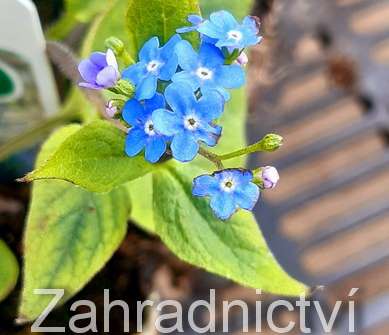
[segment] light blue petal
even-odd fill
[[[130,80],[134,85],[138,85],[138,84],[141,80],[145,76],[147,72],[146,68],[146,64],[143,62],[139,62],[129,67],[122,72],[122,78],[125,79]]]
[[[181,131],[183,127],[182,123],[182,119],[176,113],[169,111],[165,109],[159,109],[154,111],[152,115],[152,121],[157,132],[164,135],[168,136],[172,136],[176,134]]]
[[[211,147],[215,146],[217,144],[222,132],[222,127],[218,126],[212,126],[207,124],[203,125],[197,130],[196,134],[196,138]]]
[[[225,60],[225,59],[220,49],[211,44],[206,43],[202,43],[202,44],[199,51],[199,58],[201,65],[213,70],[223,64],[224,64]]]
[[[148,143],[146,145],[145,152],[145,156],[146,160],[152,163],[156,163],[162,157],[166,150],[167,146],[166,147],[166,142],[164,138],[160,136],[151,136],[153,137],[149,137]]]
[[[221,26],[226,33],[230,30],[234,29],[238,26],[238,22],[230,12],[223,10],[211,14],[210,17],[210,21],[220,28]]]
[[[197,25],[201,23],[203,20],[203,18],[201,16],[192,14],[193,15],[189,15],[187,19],[188,21],[189,22],[193,24],[193,25]]]
[[[165,108],[165,99],[163,95],[159,93],[157,93],[150,99],[148,99],[144,101],[144,108],[147,112],[148,115],[152,113],[154,111],[158,109],[162,109]]]
[[[143,46],[139,53],[139,60],[147,63],[158,58],[159,50],[159,42],[158,37],[153,37],[147,41]]]
[[[219,39],[225,35],[222,29],[211,22],[207,20],[206,19],[197,29],[197,31],[204,35],[214,39]]]
[[[136,98],[139,100],[151,99],[155,94],[157,89],[157,77],[153,75],[148,75],[140,82],[136,88]]]
[[[144,109],[142,105],[136,100],[135,99],[131,99],[126,102],[123,108],[123,110],[122,114],[123,118],[129,125],[134,126],[138,125],[140,123],[144,120]]]
[[[177,82],[179,83],[174,83],[168,86],[165,91],[165,97],[167,102],[172,110],[182,115],[196,103],[196,99],[192,87],[185,82]]]
[[[184,131],[174,136],[171,146],[172,153],[174,158],[182,162],[188,162],[193,160],[197,154],[199,149],[199,145],[191,133]]]
[[[144,132],[144,131],[138,128],[134,128],[129,130],[129,132],[126,138],[125,149],[126,154],[131,157],[133,157],[140,153],[144,147],[146,143],[147,136]]]
[[[99,72],[96,78],[96,83],[101,86],[106,88],[110,88],[114,86],[119,78],[119,74],[117,70],[112,66],[108,66],[103,69],[103,70]]]
[[[166,81],[170,81],[172,78],[172,77],[176,72],[178,65],[178,58],[176,54],[171,54],[169,58],[163,66],[161,67],[159,75],[159,79]]]
[[[236,212],[237,208],[236,203],[235,205],[234,199],[231,193],[227,193],[222,191],[219,191],[221,192],[216,194],[211,198],[210,205],[211,207],[214,212],[218,218],[222,220],[226,220],[228,219]]]
[[[224,99],[220,92],[215,90],[205,90],[202,96],[198,102],[195,107],[196,112],[201,118],[203,121],[210,122],[220,117],[224,110]]]
[[[191,87],[193,92],[197,90],[200,86],[200,79],[194,74],[189,71],[182,71],[177,73],[172,77],[172,81],[175,83],[182,83],[190,86]]]
[[[233,175],[235,180],[237,180],[241,185],[246,184],[251,182],[253,178],[253,174],[250,170],[242,169],[231,169],[229,170]]]
[[[253,17],[247,16],[243,19],[242,25],[246,28],[250,29],[254,34],[258,34],[259,33],[259,29],[258,25],[256,21]]]
[[[241,66],[237,65],[238,64],[235,64],[231,65],[224,65],[219,68],[215,76],[215,79],[220,86],[224,88],[232,89],[233,88],[237,88],[243,86],[245,83],[245,73]]]
[[[172,55],[173,53],[174,55],[177,44],[178,43],[182,40],[180,36],[181,35],[176,34],[172,36],[161,49],[161,53],[160,54],[161,59],[165,61],[170,59]]]
[[[195,26],[187,26],[189,27],[184,27],[176,29],[176,33],[182,34],[192,32],[197,30],[197,27]]]
[[[215,194],[219,189],[219,185],[217,181],[213,176],[207,175],[203,175],[196,177],[193,181],[193,185],[192,194],[195,196],[203,197],[204,196],[209,196]]]
[[[198,66],[199,61],[197,53],[194,50],[192,46],[188,41],[184,40],[183,40],[178,43],[177,44],[175,49],[178,59],[178,63],[183,70],[186,70],[191,71],[197,68]]]
[[[239,207],[248,210],[252,210],[257,202],[259,198],[260,192],[259,187],[253,183],[247,183],[249,184],[242,185],[237,188],[234,192],[234,198],[236,202]]]

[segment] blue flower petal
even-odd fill
[[[187,20],[194,25],[196,25],[200,24],[203,20],[203,18],[199,15],[195,15],[193,14],[188,16]]]
[[[147,41],[143,46],[139,53],[139,60],[147,63],[158,58],[159,50],[159,41],[158,37],[153,37]]]
[[[239,185],[235,191],[234,193],[234,197],[235,201],[239,207],[248,210],[252,210],[257,202],[259,198],[260,192],[259,187],[253,183],[249,183],[244,185]]]
[[[218,126],[212,126],[207,124],[203,125],[197,130],[196,134],[196,138],[211,147],[215,146],[217,144],[222,132],[222,127]]]
[[[189,42],[185,40],[183,40],[178,43],[177,44],[175,50],[178,57],[178,62],[181,68],[184,70],[190,71],[196,69],[198,66],[199,61],[198,60],[198,56]]]
[[[165,108],[165,99],[163,95],[159,93],[157,93],[150,99],[148,99],[144,101],[144,109],[148,112],[150,112],[146,114],[149,114],[154,111],[158,109]]]
[[[129,67],[122,72],[122,78],[125,79],[129,80],[135,85],[137,85],[145,76],[147,72],[146,69],[146,65],[143,61],[133,65]]]
[[[131,128],[129,132],[126,139],[125,148],[126,154],[131,157],[133,157],[140,153],[144,147],[146,143],[147,136],[144,132],[144,131],[138,128]]]
[[[225,59],[220,49],[211,44],[206,43],[202,43],[202,44],[199,51],[199,59],[201,64],[206,67],[212,70],[221,65],[225,63]]]
[[[197,31],[202,34],[208,37],[215,39],[220,39],[224,34],[222,30],[210,21],[206,20],[198,27]]]
[[[235,64],[233,65],[224,65],[219,68],[216,75],[215,74],[215,79],[220,86],[222,87],[231,89],[232,88],[237,88],[243,86],[245,83],[245,73],[241,66]]]
[[[175,83],[183,83],[190,86],[193,92],[197,90],[200,86],[200,79],[194,74],[188,71],[182,71],[177,73],[172,77],[172,81]]]
[[[149,99],[153,97],[155,95],[157,88],[157,77],[153,75],[148,75],[142,80],[141,81],[136,88],[136,98],[139,100]]]
[[[222,115],[224,108],[224,99],[220,92],[215,90],[204,90],[203,95],[196,105],[196,113],[205,121],[210,122],[218,118]]]
[[[185,131],[175,135],[172,141],[171,146],[172,153],[174,158],[182,162],[188,162],[193,160],[197,154],[199,149],[199,145],[191,133]]]
[[[172,136],[176,134],[181,131],[183,127],[181,118],[177,114],[172,112],[165,109],[158,109],[153,112],[152,117],[152,121],[156,130],[161,134],[168,136]]]
[[[193,185],[192,194],[195,196],[200,196],[198,197],[206,196],[210,196],[218,192],[219,190],[219,185],[217,181],[213,176],[207,175],[203,175],[196,177],[193,181]]]
[[[146,160],[152,163],[156,163],[162,157],[165,152],[167,147],[166,142],[164,138],[160,136],[153,136],[149,138],[149,139],[145,149],[145,156]]]
[[[191,109],[196,100],[192,87],[185,82],[179,83],[174,83],[168,86],[165,91],[165,97],[167,102],[173,111],[183,114],[189,109]]]
[[[131,99],[126,102],[123,108],[123,110],[122,114],[123,118],[129,125],[134,126],[138,125],[139,124],[145,120],[144,113],[144,109],[142,105],[136,100],[135,99]]]
[[[238,23],[234,17],[230,12],[223,10],[211,14],[210,17],[210,21],[216,25],[216,26],[220,27],[225,31],[231,30],[238,26]]]
[[[249,170],[239,169],[235,169],[231,170],[228,170],[228,172],[233,174],[235,180],[236,179],[239,183],[241,185],[246,184],[252,181],[253,177],[253,173]]]
[[[236,203],[235,205],[234,199],[231,193],[222,192],[216,194],[211,198],[210,205],[212,209],[218,218],[222,220],[226,220],[228,219],[236,212],[237,208]]]
[[[159,77],[162,80],[166,81],[170,81],[172,77],[176,72],[178,65],[178,59],[176,54],[171,54],[169,58],[160,70]]]
[[[175,51],[177,44],[178,43],[182,40],[180,36],[181,35],[176,34],[172,36],[161,49],[161,54],[160,52],[161,59],[165,61],[171,58],[171,57],[175,52]]]

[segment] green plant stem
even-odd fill
[[[200,146],[199,153],[199,154],[210,161],[215,164],[215,165],[219,170],[223,170],[224,168],[219,156],[201,147]]]
[[[218,155],[218,159],[222,161],[225,160],[227,160],[244,155],[246,155],[260,151],[261,151],[258,147],[258,143],[254,143],[256,144],[253,144],[244,148],[222,155]]]
[[[32,128],[21,134],[16,136],[0,146],[0,161],[5,159],[20,150],[28,147],[35,143],[40,139],[49,132],[55,128],[63,124],[72,120],[77,120],[80,116],[73,114],[65,114],[63,113],[47,119],[33,128]]]

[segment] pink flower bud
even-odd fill
[[[236,60],[237,64],[241,65],[242,66],[246,66],[248,62],[248,57],[246,53],[244,52],[242,52]]]
[[[106,105],[106,113],[110,118],[114,118],[118,111],[117,107],[114,103],[113,100],[110,100]]]
[[[276,168],[271,166],[267,166],[263,168],[262,169],[262,173],[263,187],[266,189],[270,189],[275,188],[279,180],[279,174]]]

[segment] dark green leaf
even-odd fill
[[[117,188],[109,193],[103,194],[92,193],[64,181],[52,180],[43,180],[34,182],[32,194],[32,200],[27,221],[25,236],[25,263],[23,291],[19,314],[22,320],[33,320],[40,314],[51,300],[50,296],[34,295],[34,289],[47,288],[65,289],[65,296],[62,303],[80,290],[106,263],[120,244],[125,235],[126,229],[126,222],[130,208],[130,204],[127,193],[124,187]],[[43,164],[61,144],[67,138],[80,131],[80,126],[68,126],[57,131],[45,144],[39,156],[38,165]]]
[[[166,43],[171,36],[175,34],[176,29],[188,25],[187,18],[189,14],[199,14],[199,9],[198,0],[148,0],[147,3],[137,0],[129,0],[129,4],[127,14],[127,26],[130,36],[130,49],[132,54],[136,54],[147,40],[154,36],[158,36],[162,45]],[[198,34],[191,33],[186,35],[187,39],[196,44],[198,41]]]
[[[19,266],[17,261],[14,255],[7,245],[6,245],[4,241],[0,239],[0,302],[5,299],[8,295],[14,288],[17,282],[19,274]]]

